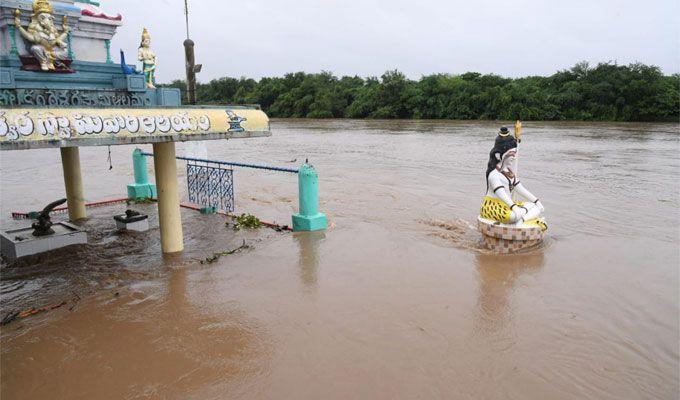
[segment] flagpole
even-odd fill
[[[519,148],[519,143],[521,143],[521,134],[522,124],[520,120],[516,120],[514,127],[514,134],[517,141]],[[519,155],[519,151],[517,151],[517,154],[515,160],[515,170],[513,171],[516,180],[519,180],[518,173]],[[513,196],[513,200],[517,200],[515,198],[514,194]]]
[[[189,12],[188,7],[188,0],[184,0],[185,7],[185,11],[186,29],[186,34],[188,40],[189,38],[189,20],[188,16]]]
[[[194,43],[189,36],[188,0],[184,0],[185,8],[187,38],[183,43],[185,50],[186,81],[186,87],[187,103],[192,105],[196,104],[196,73],[200,71],[201,65],[195,65]]]

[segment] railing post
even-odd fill
[[[323,230],[327,228],[327,219],[325,215],[318,210],[318,175],[313,167],[306,162],[299,170],[298,174],[299,196],[299,213],[292,215],[293,231],[312,231]]]
[[[149,183],[146,158],[143,154],[141,149],[135,149],[132,156],[133,160],[135,183],[127,185],[128,199],[138,199],[157,198],[157,194],[156,185]]]

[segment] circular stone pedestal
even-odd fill
[[[478,230],[482,233],[486,247],[493,251],[504,254],[517,252],[524,249],[538,245],[543,239],[544,230],[540,227],[533,225],[507,225],[494,221],[478,217]]]

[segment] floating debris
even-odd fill
[[[8,324],[17,318],[20,313],[20,311],[10,311],[0,322],[0,326],[4,326]]]
[[[68,303],[65,300],[60,303],[56,304],[39,308],[31,308],[27,310],[23,311],[12,311],[7,314],[0,322],[0,326],[5,326],[13,321],[18,318],[23,318],[43,312],[48,311],[58,308]]]
[[[244,238],[242,245],[235,249],[221,252],[214,253],[211,257],[207,257],[203,260],[200,261],[201,264],[208,264],[216,262],[220,257],[233,254],[243,249],[247,249],[251,247],[251,246],[246,244],[245,240]]]

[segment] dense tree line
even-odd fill
[[[439,74],[425,76],[417,81],[409,80],[399,71],[388,71],[380,77],[337,77],[329,72],[311,74],[300,72],[287,74],[283,77],[263,78],[258,81],[247,78],[220,78],[197,86],[197,97],[202,104],[259,104],[272,117],[344,118],[484,119],[642,121],[678,121],[680,117],[680,74],[664,75],[658,67],[636,63],[625,66],[612,63],[601,63],[592,68],[585,62],[547,77],[535,76],[512,79],[490,74],[470,72],[459,75]],[[185,90],[185,82],[178,80],[164,86],[176,87]]]

